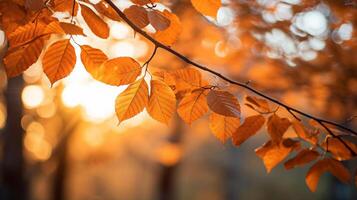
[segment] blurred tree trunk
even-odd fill
[[[161,173],[159,176],[159,187],[158,200],[173,200],[175,196],[174,191],[175,174],[180,163],[180,161],[179,160],[176,164],[172,165],[165,165],[161,164],[160,168]],[[174,130],[168,139],[168,142],[177,145],[181,146],[183,133],[183,123],[176,114],[175,119],[175,125],[172,130]]]
[[[24,133],[21,124],[22,113],[23,113],[21,98],[21,92],[23,88],[24,84],[23,80],[21,76],[9,80],[7,90],[5,93],[6,98],[7,112],[7,120],[5,128],[2,137],[2,148],[1,177],[1,186],[3,189],[0,199],[13,200],[24,200],[28,199],[27,183],[24,176],[25,164],[23,152],[23,139]]]

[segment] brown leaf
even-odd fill
[[[159,2],[161,0],[131,0],[133,3],[141,6],[148,4],[153,3]]]
[[[305,180],[307,185],[312,192],[316,191],[319,179],[322,174],[327,171],[331,173],[342,182],[346,183],[350,181],[351,177],[350,173],[349,172],[339,161],[329,158],[324,158],[326,159],[320,160],[313,165],[309,170],[306,176]]]
[[[316,151],[315,150],[303,149],[293,158],[284,163],[285,168],[287,169],[291,169],[297,166],[301,166],[306,164],[318,158],[320,154]]]
[[[169,124],[175,111],[176,105],[176,98],[174,93],[170,87],[165,83],[161,81],[157,80],[152,80],[151,83],[151,92],[149,100],[149,103],[147,107],[147,110],[151,117],[163,123]]]
[[[181,101],[179,105],[177,110],[179,115],[186,123],[190,124],[194,121],[198,119],[208,112],[208,108],[206,98],[205,90],[196,90],[191,93],[185,96]]]
[[[264,112],[271,112],[271,110],[268,102],[264,99],[259,98],[252,96],[247,96],[246,99],[246,101],[252,104],[256,107],[261,111]]]
[[[232,134],[236,132],[238,128],[240,123],[240,118],[228,117],[221,115],[217,114],[213,112],[210,116],[209,122],[209,126],[214,135],[223,143],[225,143],[232,135]]]
[[[286,118],[280,118],[278,115],[274,114],[273,115],[269,117],[267,124],[268,133],[272,139],[273,142],[279,143],[282,139],[284,134],[291,124],[289,120]]]
[[[226,91],[212,90],[211,89],[207,96],[207,102],[210,109],[216,113],[226,116],[235,117],[240,117],[240,106],[238,101],[236,97],[232,94]]]
[[[37,11],[44,7],[45,5],[43,1],[44,0],[26,0],[25,5],[26,9],[32,10],[33,11]]]
[[[246,118],[244,122],[241,126],[239,126],[238,130],[232,134],[233,142],[234,145],[238,146],[240,145],[252,136],[254,135],[261,129],[265,122],[265,118],[261,115],[254,115],[256,116],[251,116]]]
[[[152,26],[158,31],[162,31],[166,29],[170,26],[170,20],[165,17],[160,11],[154,10],[148,12],[148,18]]]
[[[134,23],[137,27],[142,28],[146,27],[149,23],[148,13],[145,8],[139,6],[133,5],[128,8],[124,10],[124,13],[129,20]]]
[[[143,111],[146,106],[148,102],[148,87],[144,79],[140,79],[128,86],[128,88],[117,97],[115,105],[116,105],[116,113],[119,120],[121,122],[134,116]]]
[[[164,30],[160,31],[158,31],[154,34],[154,38],[165,45],[170,46],[174,43],[175,43],[182,31],[182,26],[180,21],[178,17],[174,14],[166,10],[164,10],[163,14],[165,18],[169,19],[170,23],[170,26]]]
[[[101,65],[109,58],[99,49],[97,49],[87,45],[82,45],[81,48],[81,59],[82,63],[87,71],[91,74],[93,78],[97,79],[99,76],[99,72]]]
[[[76,62],[76,57],[74,48],[71,44],[69,39],[65,39],[65,40],[58,41],[52,44],[46,51],[43,58],[43,68],[45,73],[53,85],[56,81],[57,81],[69,75],[70,73],[73,69]]]
[[[216,18],[216,17],[218,10],[221,6],[221,0],[191,0],[191,2],[194,8],[199,12],[204,15],[210,16]]]
[[[106,22],[104,22],[102,18],[101,18],[97,15],[88,7],[84,5],[81,5],[81,13],[86,23],[94,34],[101,38],[105,39],[109,37],[109,33],[110,31],[108,26]]]
[[[60,22],[59,24],[62,29],[63,29],[66,34],[75,35],[81,35],[85,36],[84,32],[83,34],[83,29],[80,27],[74,24],[70,23]]]
[[[73,10],[73,16],[76,16],[78,11],[78,3],[76,1],[64,0],[54,0],[54,10],[60,12],[67,12],[71,14]],[[74,7],[74,11],[73,8],[73,3],[75,4]]]

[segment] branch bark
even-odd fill
[[[340,129],[348,132],[353,135],[357,136],[357,131],[351,129],[335,122],[326,120],[312,115],[292,107],[274,98],[267,95],[244,83],[237,81],[231,79],[207,67],[193,61],[189,58],[174,50],[170,47],[163,44],[156,40],[147,33],[138,27],[126,17],[126,15],[110,0],[105,0],[115,11],[133,30],[141,35],[154,44],[156,48],[161,48],[165,50],[190,65],[214,75],[231,84],[238,86],[247,90],[274,103],[284,108],[289,112],[295,117],[294,113],[296,113],[307,118],[312,119],[318,122],[327,132],[327,133],[336,138],[348,148],[355,157],[357,152],[354,152],[352,148],[346,144],[346,142],[332,132],[325,124],[329,124],[334,126]]]

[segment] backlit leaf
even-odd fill
[[[226,116],[235,117],[240,117],[240,106],[238,101],[236,97],[232,94],[226,91],[214,90],[210,90],[210,91],[207,96],[207,102],[210,109],[216,113]]]
[[[70,23],[60,22],[59,24],[63,30],[64,30],[66,34],[75,35],[85,35],[82,28],[74,24]]]
[[[133,5],[128,8],[124,10],[124,13],[129,20],[134,23],[137,27],[142,28],[146,27],[149,23],[148,13],[147,12],[145,8],[139,6]]]
[[[93,78],[97,79],[99,75],[98,74],[99,71],[102,64],[107,60],[108,60],[108,57],[99,49],[94,48],[88,45],[82,45],[81,48],[81,59],[82,63],[87,71],[91,74]]]
[[[131,0],[133,3],[141,6],[148,4],[153,3],[159,2],[161,0]]]
[[[254,135],[261,129],[265,122],[265,118],[261,115],[254,115],[256,116],[251,116],[246,118],[243,124],[232,134],[233,144],[237,146],[241,145],[244,142],[252,136]]]
[[[164,30],[160,31],[158,31],[154,34],[154,38],[165,45],[170,46],[174,43],[175,43],[182,31],[182,26],[180,21],[178,17],[174,14],[166,10],[164,10],[163,13],[162,13],[165,18],[169,19],[170,23],[169,27]]]
[[[191,93],[186,95],[181,101],[179,105],[177,110],[179,115],[186,123],[190,124],[194,121],[198,119],[208,112],[208,108],[206,98],[205,90],[199,89],[201,90],[196,90]]]
[[[321,145],[325,150],[329,149],[327,150],[332,153],[333,157],[338,160],[348,160],[352,158],[353,158],[352,152],[344,145],[347,144],[354,152],[357,152],[357,145],[347,140],[340,138],[346,143],[344,144],[338,139],[336,138],[329,138]]]
[[[32,41],[35,38],[41,35],[42,33],[45,29],[45,25],[42,23],[33,23],[31,22],[23,26],[19,26],[15,31],[10,34],[9,33],[8,39],[11,47],[22,45]]]
[[[204,15],[210,16],[216,18],[216,17],[218,10],[221,6],[221,0],[191,0],[191,2],[193,6],[196,10]]]
[[[318,141],[317,137],[314,135],[309,134],[306,130],[302,123],[296,120],[292,121],[292,126],[298,137],[299,137],[306,141],[311,143],[312,144],[316,145]]]
[[[46,51],[43,58],[43,69],[45,73],[51,82],[52,84],[61,79],[69,75],[70,73],[73,69],[76,62],[76,57],[74,48],[71,44],[69,39],[65,39],[65,40],[58,41],[51,45]]]
[[[134,116],[143,111],[146,106],[148,102],[148,87],[144,79],[140,79],[128,86],[128,88],[117,97],[115,104],[116,113],[119,120],[121,122]]]
[[[240,118],[228,117],[214,113],[213,112],[210,116],[209,122],[209,126],[214,135],[223,143],[224,143],[231,137],[233,133],[237,131],[238,128],[240,123]]]
[[[318,158],[319,157],[319,153],[316,151],[315,150],[303,149],[293,158],[284,163],[285,168],[287,169],[291,169],[297,166],[301,166],[306,164]]]
[[[289,120],[286,118],[280,118],[278,115],[274,114],[273,115],[269,117],[267,124],[268,133],[272,139],[273,142],[279,143],[282,139],[284,134],[291,124]]]
[[[157,80],[152,80],[151,83],[151,92],[149,100],[149,103],[147,107],[147,110],[151,117],[163,123],[168,124],[172,118],[175,111],[176,105],[176,98],[174,93],[170,87],[165,83],[161,81]]]
[[[103,0],[94,5],[95,9],[101,14],[107,17],[112,20],[117,21],[121,21],[121,19],[114,9],[106,2]]]
[[[62,12],[67,12],[71,14],[73,10],[73,15],[76,16],[78,11],[78,3],[76,1],[64,0],[54,0],[54,6],[55,11]],[[73,3],[74,5],[74,11],[73,8]]]
[[[270,112],[271,110],[268,102],[264,99],[259,98],[252,96],[247,96],[246,99],[246,101],[252,104],[256,107],[257,107],[257,109],[263,112]]]
[[[170,26],[170,20],[165,17],[160,11],[154,10],[148,12],[148,17],[151,24],[157,31],[162,31],[166,29]]]
[[[193,68],[189,67],[181,69],[179,69],[171,73],[176,80],[176,86],[178,90],[188,90],[193,88],[197,88],[201,86],[202,86],[202,77],[201,73],[197,70]]]
[[[106,22],[104,22],[102,18],[101,18],[97,15],[88,7],[84,5],[81,5],[81,13],[86,23],[94,34],[101,38],[105,39],[109,37],[109,28]]]

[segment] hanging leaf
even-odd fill
[[[259,98],[252,96],[247,96],[246,99],[246,101],[255,106],[256,108],[257,109],[262,112],[271,112],[271,110],[268,102],[264,99]]]
[[[58,41],[51,45],[46,51],[43,58],[43,69],[45,73],[53,85],[56,81],[57,81],[69,75],[73,69],[76,62],[76,57],[74,48],[71,44],[69,39],[65,39],[65,40]]]
[[[161,0],[131,0],[133,3],[141,6],[148,4],[153,3],[159,2]]]
[[[28,44],[24,46],[18,48],[12,51],[8,52],[4,59],[5,69],[6,73],[9,78],[14,77],[19,75],[27,69],[33,64],[37,61],[44,47],[44,41],[41,37]]]
[[[99,77],[99,73],[100,67],[107,59],[108,61],[108,57],[99,49],[94,48],[88,45],[82,45],[81,48],[81,59],[82,63],[87,71],[91,74],[93,78],[97,79]]]
[[[186,123],[190,124],[194,121],[198,119],[208,112],[208,108],[206,98],[205,90],[201,89],[194,91],[183,98],[180,103],[177,110],[179,115]]]
[[[9,34],[8,38],[10,45],[10,47],[17,47],[28,43],[39,37],[45,29],[45,25],[42,23],[33,23],[31,22],[23,26],[19,26],[15,31],[10,34]]]
[[[147,12],[148,18],[152,26],[158,31],[162,31],[166,29],[170,26],[170,20],[165,17],[160,11],[155,10]]]
[[[147,110],[151,117],[152,117],[156,120],[163,123],[168,124],[171,120],[175,111],[176,105],[176,98],[174,93],[170,87],[168,85],[161,81],[157,80],[152,80],[151,83],[151,92],[148,105]]]
[[[140,74],[141,74],[142,68],[140,64],[137,61],[130,57],[120,57],[112,59],[111,59],[104,62],[97,72],[96,76],[94,76],[94,78],[104,83],[111,85],[117,86],[129,84],[135,81]]]
[[[237,131],[238,128],[240,123],[240,118],[228,117],[214,113],[213,112],[210,116],[209,122],[209,126],[214,135],[223,143],[224,143],[231,137],[233,133]]]
[[[305,149],[303,149],[293,158],[284,163],[285,168],[289,170],[297,166],[302,166],[313,161],[314,160],[316,160],[320,155],[317,151],[313,150]]]
[[[246,118],[243,124],[232,134],[233,142],[234,145],[239,146],[248,139],[252,136],[254,135],[261,129],[265,122],[265,118],[261,115],[254,115],[256,116],[251,116]]]
[[[320,160],[313,165],[309,170],[306,176],[305,180],[308,187],[312,192],[315,192],[317,188],[318,182],[322,174],[327,171],[331,173],[342,182],[346,183],[350,181],[351,177],[350,173],[349,172],[339,161],[329,158],[324,158],[326,159]]]
[[[124,13],[129,20],[134,23],[137,27],[142,28],[146,27],[149,23],[148,13],[147,12],[145,8],[139,6],[133,5],[128,8],[124,10]]]
[[[81,35],[85,36],[84,32],[83,34],[83,29],[80,27],[74,24],[70,23],[60,22],[59,24],[62,29],[63,29],[66,34],[73,35]]]
[[[194,8],[199,12],[204,15],[210,16],[214,18],[216,18],[217,14],[218,11],[221,6],[221,0],[191,0],[191,2]]]
[[[76,16],[78,11],[78,3],[76,1],[64,0],[54,0],[54,10],[60,12],[67,12],[71,14],[71,16],[73,11],[73,16]],[[74,10],[73,8],[74,5]]]
[[[343,144],[339,139],[329,137],[321,146],[326,150],[327,150],[332,153],[333,157],[338,160],[342,161],[343,160],[348,160],[354,157],[352,154],[352,152],[344,145],[346,144],[347,145],[355,152],[357,152],[357,145],[345,139],[340,138],[343,140],[345,144]]]
[[[93,33],[99,37],[105,39],[109,37],[109,28],[106,22],[104,22],[102,18],[101,18],[97,15],[88,7],[84,5],[81,5],[81,13],[86,23]]]
[[[316,145],[318,142],[317,136],[309,134],[305,129],[305,128],[302,124],[302,123],[296,120],[293,121],[292,122],[292,126],[294,130],[297,135],[297,136],[310,143],[314,145]]]
[[[178,17],[174,14],[166,10],[164,10],[162,14],[163,14],[164,17],[170,21],[170,23],[169,27],[164,30],[160,31],[158,31],[154,34],[154,38],[165,45],[170,46],[174,43],[175,43],[182,31],[182,26],[180,21]]]
[[[44,0],[26,0],[25,4],[25,8],[26,8],[33,11],[37,11],[44,7],[45,5],[43,1]]]
[[[115,105],[116,105],[116,113],[119,120],[121,122],[130,118],[134,116],[143,111],[143,110],[146,106],[148,102],[148,87],[144,79],[143,78],[139,80],[138,80],[130,85],[129,84],[128,88],[117,97]]]
[[[238,101],[236,97],[232,94],[226,91],[212,90],[211,89],[207,96],[207,102],[210,109],[216,113],[226,116],[235,117],[240,117],[240,106]]]
[[[282,139],[284,134],[291,124],[289,120],[286,118],[280,118],[278,115],[274,114],[270,116],[268,120],[267,125],[268,132],[273,142],[279,143]]]
[[[112,20],[117,21],[121,21],[121,19],[114,9],[106,2],[103,0],[94,5],[95,9],[101,14],[107,17]]]

